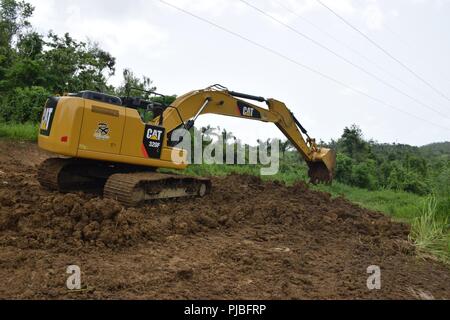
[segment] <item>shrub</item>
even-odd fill
[[[420,178],[417,174],[410,172],[405,176],[402,186],[402,190],[420,195],[425,195],[429,193],[430,192],[430,188],[428,184],[421,179]]]
[[[338,152],[337,157],[337,162],[335,174],[336,179],[341,182],[347,184],[349,184],[351,180],[352,170],[352,159],[346,155]]]
[[[26,88],[17,88],[3,98],[0,102],[0,119],[7,122],[25,123],[26,122],[39,122],[46,100],[52,94],[42,87],[28,87]]]
[[[450,199],[450,182],[449,184],[450,178],[450,167],[447,168],[443,169],[439,172],[439,173],[435,180],[435,183],[434,188],[437,195],[446,198]]]
[[[357,164],[353,166],[351,174],[351,184],[358,187],[372,190],[376,188],[377,184],[376,178],[373,174],[374,171],[370,163],[366,162],[362,162]]]

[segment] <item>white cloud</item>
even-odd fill
[[[117,73],[109,80],[115,85],[119,84],[121,80],[122,69],[133,66],[139,76],[140,61],[154,61],[167,53],[169,44],[169,32],[154,23],[154,19],[145,12],[152,8],[155,2],[136,3],[132,11],[122,8],[122,2],[109,2],[108,10],[104,10],[106,1],[91,2],[87,0],[80,0],[76,1],[70,0],[61,1],[49,0],[29,0],[36,8],[32,20],[32,24],[37,27],[38,31],[45,35],[49,29],[60,35],[67,32],[74,38],[80,41],[90,41],[99,43],[100,47],[111,53],[117,60]]]
[[[336,0],[332,1],[328,0],[321,0],[325,5],[329,7],[340,15],[347,16],[354,16],[359,17],[363,20],[366,27],[372,30],[382,30],[386,15],[383,11],[376,0],[367,0],[363,2],[354,2],[354,0]],[[271,15],[285,23],[290,23],[296,20],[298,16],[305,16],[313,12],[321,11],[328,14],[327,10],[315,0],[271,0],[266,8],[258,2],[250,0],[252,4],[266,11]],[[393,16],[398,15],[398,12],[390,12]],[[174,1],[186,2],[186,0],[176,0]]]
[[[353,4],[353,0],[340,0],[328,1],[322,0],[324,3],[332,9],[341,14],[350,15],[354,14],[357,10]]]
[[[414,4],[424,4],[431,5],[429,4],[440,6],[450,4],[450,0],[409,0]]]
[[[145,54],[146,58],[156,57],[162,53],[169,38],[168,32],[160,27],[152,24],[144,17],[127,18],[125,19],[119,16],[113,16],[97,9],[87,10],[89,3],[85,1],[59,1],[51,0],[43,1],[32,0],[30,1],[36,8],[32,21],[33,25],[39,26],[39,30],[45,34],[48,30],[53,30],[59,34],[68,32],[75,38],[83,41],[87,39],[99,43],[105,49],[110,52],[115,56]],[[111,2],[111,9],[122,4]],[[102,3],[97,3],[96,6],[102,7]],[[59,18],[63,15],[64,19]]]
[[[392,9],[391,11],[390,9],[389,15],[394,18],[398,18],[400,15],[399,11],[394,9]]]
[[[35,10],[33,15],[31,19],[33,26],[37,27],[40,29],[42,29],[47,26],[50,17],[52,17],[56,15],[55,8],[55,4],[56,0],[39,1],[35,0],[29,0],[30,3],[34,6],[35,6]]]
[[[88,35],[89,39],[98,42],[104,46],[106,50],[110,51],[115,55],[120,56],[129,52],[146,54],[146,58],[158,56],[161,53],[159,49],[167,42],[169,37],[167,32],[159,27],[152,25],[148,21],[141,19],[129,19],[123,20],[119,23],[112,20],[103,18],[95,19],[84,18],[78,6],[71,6],[67,8],[67,14],[66,27],[70,29],[70,33],[79,39],[83,39]]]
[[[295,20],[297,16],[303,16],[313,12],[315,12],[325,9],[315,0],[272,0],[268,3],[270,4],[269,13],[278,19],[286,23],[289,23]],[[341,14],[352,14],[356,11],[351,0],[336,0],[332,2],[328,2],[325,0],[323,0],[326,5],[335,10]],[[259,2],[253,1],[252,3],[258,6],[260,6]]]
[[[222,0],[165,0],[166,3],[172,4],[177,7],[198,13],[206,13],[209,15],[216,16],[216,17],[221,15],[225,12],[230,12],[230,10],[235,14],[243,11],[245,5],[238,1]],[[161,2],[157,1],[162,6],[167,6]]]
[[[370,4],[364,9],[363,14],[366,24],[367,27],[372,30],[380,30],[383,28],[383,24],[385,19],[385,15],[381,9],[378,5],[374,3],[375,4]]]
[[[271,0],[269,3],[269,7],[267,8],[268,14],[288,24],[295,20],[299,15],[304,15],[318,8],[318,3],[314,0],[304,0],[300,1],[290,0],[285,1],[281,0]],[[255,3],[256,7],[260,4]]]

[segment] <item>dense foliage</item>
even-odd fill
[[[429,157],[429,150],[433,150],[432,146],[426,146],[421,148],[398,144],[382,144],[372,141],[365,141],[361,131],[356,125],[345,129],[343,134],[339,140],[331,142],[329,146],[338,150],[338,164],[335,178],[344,183],[373,190],[386,188],[405,191],[423,195],[435,191],[439,191],[442,187],[439,182],[445,172],[444,168],[450,168],[450,153],[443,154],[439,157]],[[447,145],[443,143],[433,145],[437,148]]]
[[[354,125],[349,128],[345,128],[341,138],[336,141],[332,141],[328,146],[337,149],[337,157],[336,180],[342,183],[371,190],[388,190],[403,191],[420,195],[427,195],[434,194],[437,198],[437,212],[445,218],[450,212],[450,142],[436,143],[420,147],[398,144],[385,144],[364,140],[362,131]]]

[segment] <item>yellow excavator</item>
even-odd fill
[[[156,102],[156,99],[144,99],[127,96],[122,98],[92,91],[84,91],[59,97],[50,97],[46,103],[41,121],[38,142],[40,148],[63,157],[56,157],[45,160],[38,168],[38,179],[43,188],[64,192],[95,190],[103,190],[104,197],[115,199],[127,206],[137,206],[147,200],[195,196],[203,197],[211,191],[211,183],[210,179],[157,172],[158,168],[177,169],[183,170],[187,167],[186,161],[173,161],[172,156],[174,152],[186,158],[187,151],[177,148],[177,143],[172,142],[171,135],[179,128],[191,129],[200,115],[208,113],[274,123],[284,134],[303,157],[309,167],[309,176],[312,183],[332,183],[337,154],[332,150],[319,147],[285,104],[279,101],[232,91],[220,85],[214,85],[205,89],[193,91],[179,97],[171,104]],[[154,115],[148,122],[142,114],[142,108]],[[267,108],[261,107],[248,101],[255,101],[266,104]]]

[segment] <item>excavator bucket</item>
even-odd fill
[[[329,149],[323,148],[313,156],[313,162],[308,162],[309,167],[309,171],[308,173],[311,183],[316,184],[320,183],[331,184],[333,179],[336,165],[336,151]]]

